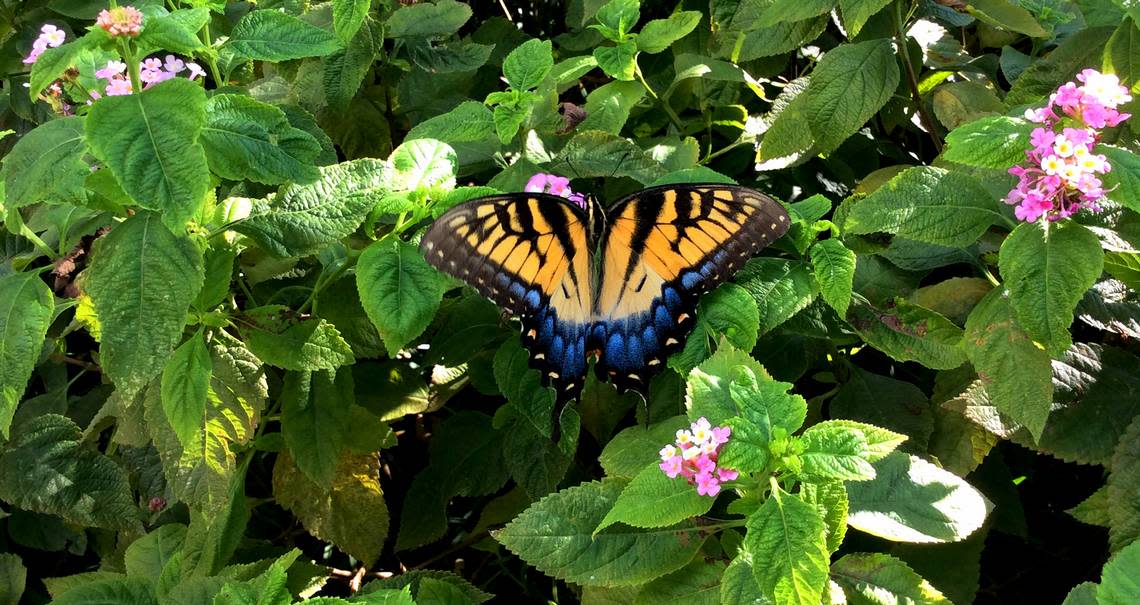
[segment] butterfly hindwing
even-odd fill
[[[662,370],[669,356],[682,348],[684,338],[695,325],[695,309],[699,296],[726,280],[757,252],[783,235],[789,227],[788,214],[777,202],[758,192],[738,186],[711,185],[668,185],[640,191],[617,202],[607,214],[608,220],[602,239],[603,244],[599,285],[594,306],[595,319],[588,345],[601,353],[595,372],[623,390],[634,389],[644,393],[651,377]]]
[[[433,224],[421,241],[420,248],[428,262],[437,268],[464,281],[501,306],[521,318],[523,344],[530,353],[530,365],[540,371],[544,385],[554,386],[561,401],[576,398],[584,382],[586,340],[591,323],[591,277],[586,216],[582,210],[559,197],[536,193],[522,193],[482,198],[451,208]]]

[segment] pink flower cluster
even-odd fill
[[[66,35],[64,31],[51,24],[44,24],[41,29],[41,33],[33,43],[32,49],[28,56],[23,59],[23,64],[33,64],[49,47],[52,48],[58,47],[64,43]]]
[[[136,37],[142,32],[143,14],[137,9],[131,6],[124,6],[101,10],[96,20],[96,25],[103,29],[113,37]]]
[[[722,446],[729,440],[731,428],[727,426],[713,428],[705,417],[701,417],[691,425],[689,430],[677,430],[675,444],[666,445],[659,453],[661,458],[660,468],[670,478],[683,477],[692,485],[696,484],[698,494],[702,495],[715,496],[719,493],[722,482],[736,479],[740,475],[737,471],[722,467],[717,467],[717,456]]]
[[[144,88],[148,88],[153,85],[172,78],[184,71],[188,71],[188,77],[191,81],[206,73],[199,65],[192,63],[186,63],[173,55],[167,55],[164,61],[152,57],[146,59],[140,63],[139,79],[144,83]],[[132,93],[131,83],[125,76],[127,65],[120,61],[110,60],[104,68],[95,71],[95,76],[108,82],[104,92],[108,96],[128,95]],[[91,95],[97,99],[102,95],[92,90]]]
[[[1130,114],[1118,112],[1117,107],[1131,99],[1127,88],[1121,85],[1115,75],[1101,73],[1092,69],[1086,69],[1076,76],[1082,85],[1069,81],[1051,95],[1047,107],[1025,111],[1026,119],[1044,126],[1032,130],[1030,140],[1032,149],[1026,151],[1027,161],[1008,170],[1020,180],[1006,197],[1005,203],[1016,206],[1015,213],[1019,220],[1034,222],[1043,217],[1052,221],[1070,217],[1084,207],[1095,213],[1100,211],[1098,203],[1107,193],[1099,176],[1108,172],[1111,166],[1104,155],[1092,153],[1101,136],[1097,129],[1115,126],[1129,118]]]
[[[566,198],[583,208],[586,208],[586,199],[583,194],[573,192],[569,186],[569,179],[551,174],[541,173],[537,173],[528,180],[524,190],[533,193],[548,193]]]

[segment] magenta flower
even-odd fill
[[[141,32],[143,20],[143,14],[131,5],[102,10],[99,14],[95,23],[114,37],[137,37]]]
[[[186,67],[184,62],[173,55],[167,55],[163,64],[163,68],[170,74],[177,74],[184,70]]]
[[[707,418],[701,417],[687,429],[677,430],[675,444],[666,445],[659,452],[661,459],[660,468],[670,478],[682,477],[691,485],[696,485],[699,495],[715,496],[720,492],[722,482],[736,479],[740,475],[737,471],[717,466],[717,459],[721,446],[728,441],[731,433],[730,427],[713,427]]]
[[[535,193],[548,193],[568,199],[584,209],[586,206],[586,197],[582,194],[573,192],[570,188],[568,178],[546,173],[537,173],[530,178],[525,186],[524,191]]]
[[[112,79],[105,89],[105,94],[108,96],[121,96],[131,94],[132,90],[130,82],[123,78],[119,77],[119,78]]]
[[[1005,203],[1016,206],[1015,214],[1019,220],[1034,222],[1043,218],[1053,221],[1069,217],[1083,208],[1099,213],[1099,203],[1107,193],[1098,175],[1109,171],[1111,166],[1104,155],[1092,153],[1101,137],[1099,129],[1115,126],[1129,118],[1130,114],[1118,112],[1117,107],[1131,99],[1127,88],[1121,85],[1117,76],[1086,68],[1076,77],[1082,84],[1067,82],[1051,95],[1046,108],[1026,110],[1025,118],[1042,126],[1031,131],[1029,143],[1033,147],[1026,151],[1026,161],[1021,165],[1010,168],[1009,173],[1018,177],[1018,184],[1006,196]]]
[[[61,46],[65,42],[66,35],[64,31],[51,24],[44,24],[41,28],[41,32],[37,38],[33,43],[32,49],[28,56],[23,59],[23,64],[32,64],[49,48],[53,48]]]
[[[126,70],[126,64],[119,61],[110,60],[104,68],[95,71],[94,75],[98,78],[107,80],[111,80],[115,77],[124,74]]]

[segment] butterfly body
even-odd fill
[[[728,278],[756,252],[784,234],[789,224],[787,213],[775,200],[748,188],[716,184],[656,186],[627,196],[605,211],[591,198],[584,209],[558,196],[536,193],[507,194],[476,199],[450,209],[433,224],[421,242],[421,250],[431,265],[462,280],[521,319],[523,345],[531,354],[530,365],[541,372],[543,384],[555,388],[559,404],[578,398],[584,383],[588,357],[596,357],[595,374],[620,389],[646,392],[651,377],[663,369],[669,356],[682,348],[684,339],[694,326],[698,297]]]

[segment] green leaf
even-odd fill
[[[251,351],[266,363],[283,369],[297,371],[334,370],[341,366],[353,364],[354,358],[351,348],[332,324],[322,319],[308,319],[299,322],[291,323],[282,330],[254,328],[246,332],[246,341]]]
[[[455,151],[448,145],[440,141],[429,139],[417,139],[403,143],[393,151],[390,161],[395,172],[392,182],[395,189],[412,191],[424,188],[435,187],[450,190],[454,188],[456,183],[457,163]]]
[[[323,73],[322,82],[326,98],[332,111],[343,113],[348,109],[361,87],[377,56],[376,42],[371,23],[365,22],[359,27],[355,36],[346,42],[344,47],[323,59]]]
[[[129,577],[157,578],[161,575],[163,568],[171,558],[181,551],[187,532],[186,526],[179,523],[168,523],[153,530],[131,543],[126,549],[124,556],[124,566]]]
[[[371,5],[371,0],[333,0],[332,6],[334,31],[339,39],[346,43],[352,40],[366,18]]]
[[[668,478],[655,462],[641,470],[623,490],[614,505],[594,531],[595,535],[615,523],[624,523],[633,527],[648,528],[666,527],[706,513],[712,508],[715,498],[699,495],[695,486],[690,484],[682,477]]]
[[[1098,584],[1086,581],[1073,587],[1066,596],[1064,600],[1061,605],[1097,605]]]
[[[596,129],[619,135],[629,118],[631,112],[645,97],[645,88],[636,82],[613,81],[596,88],[588,94],[585,109],[588,115],[578,127],[583,130]]]
[[[558,155],[556,161],[549,165],[549,170],[577,178],[602,177],[629,177],[645,185],[664,175],[665,170],[661,163],[655,160],[646,152],[626,138],[600,131],[582,131],[573,137]]]
[[[838,4],[844,25],[850,38],[855,38],[869,19],[889,4],[889,0],[839,0]]]
[[[0,432],[6,440],[9,436],[9,430],[16,408],[24,393],[27,383],[40,356],[46,334],[54,315],[54,296],[38,272],[11,273],[0,278]]]
[[[783,22],[794,22],[829,13],[836,6],[836,0],[774,0],[760,15],[756,25],[760,27],[768,27]]]
[[[1067,81],[1074,80],[1077,73],[1086,67],[1100,65],[1104,47],[1116,27],[1115,22],[1112,27],[1092,27],[1077,31],[1063,39],[1047,57],[1035,61],[1017,77],[1005,99],[1006,104],[1011,107],[1026,104],[1037,104]]]
[[[828,553],[826,548],[824,523],[813,506],[777,487],[756,513],[747,518],[747,532],[744,541],[744,549],[754,560],[764,562],[753,566],[753,573],[763,595],[774,602],[802,605],[816,605],[820,602],[827,583]]]
[[[123,190],[142,208],[162,211],[168,226],[180,225],[197,211],[210,185],[206,156],[197,138],[206,122],[206,96],[200,84],[176,77],[136,94],[103,98],[94,103],[86,118],[86,136],[94,155],[108,166]]]
[[[861,458],[872,463],[877,462],[892,452],[901,444],[908,439],[907,435],[901,434],[875,425],[843,419],[835,419],[826,421],[830,425],[860,431],[868,445]]]
[[[651,54],[655,54],[663,51],[670,47],[674,42],[683,38],[696,28],[702,18],[702,13],[698,11],[681,11],[670,15],[667,19],[654,19],[645,24],[636,37],[637,50]]]
[[[935,115],[942,124],[952,130],[981,118],[1002,113],[1007,109],[992,89],[978,82],[962,81],[942,84],[935,89],[932,100]],[[1008,138],[1003,141],[1011,147],[1015,146],[1015,141]],[[1000,138],[998,144],[1003,143]]]
[[[1103,268],[1103,255],[1098,238],[1084,226],[1070,221],[1060,221],[1043,226],[1036,223],[1021,223],[1002,244],[999,259],[999,267],[1009,289],[1009,301],[1020,323],[1032,338],[1044,344],[1051,355],[1058,355],[1073,343],[1069,330],[1077,303],[1100,276]]]
[[[55,48],[47,48],[40,56],[32,66],[27,92],[33,99],[59,77],[69,68],[74,66],[91,56],[93,52],[110,41],[110,37],[103,30],[89,31],[83,36]]]
[[[225,583],[214,599],[215,605],[287,605],[291,602],[292,596],[287,583],[287,570],[300,554],[300,550],[294,549],[272,563],[266,571],[250,579],[232,580]]]
[[[1129,288],[1136,292],[1140,286],[1140,255],[1132,253],[1120,252],[1110,252],[1103,255],[1104,270]]]
[[[472,9],[466,5],[452,0],[442,0],[432,3],[423,3],[401,6],[387,19],[385,36],[391,38],[416,37],[443,37],[457,32],[462,25],[472,16]]]
[[[1136,542],[1124,548],[1105,564],[1102,574],[1102,581],[1096,592],[1097,602],[1101,605],[1125,605],[1136,602],[1140,597],[1140,542]]]
[[[612,0],[600,6],[594,16],[601,27],[616,33],[619,38],[630,32],[640,18],[640,0]]]
[[[869,305],[859,304],[851,308],[847,316],[848,321],[868,344],[899,361],[916,361],[935,369],[953,369],[965,363],[966,357],[962,329],[945,317],[933,311],[908,302],[902,299],[896,299],[894,307],[884,312]]]
[[[243,16],[234,27],[224,46],[239,56],[247,59],[277,62],[308,57],[318,57],[331,54],[340,47],[336,35],[291,15],[275,10],[264,10],[255,10]]]
[[[807,262],[765,257],[750,259],[736,276],[736,282],[750,293],[756,301],[760,314],[760,336],[764,335],[809,305],[819,293],[819,287],[813,275],[811,266]]]
[[[52,601],[53,605],[157,605],[152,581],[147,578],[125,578],[115,578],[101,579],[80,585],[66,592]]]
[[[312,182],[322,175],[312,163],[321,150],[319,142],[310,134],[292,126],[282,109],[246,96],[231,94],[216,94],[206,103],[207,121],[200,138],[212,171],[222,177],[233,180],[247,179],[264,184],[280,184],[287,181]]]
[[[0,499],[25,510],[61,516],[65,521],[78,525],[116,530],[141,531],[141,524],[126,472],[110,459],[94,449],[83,446],[81,430],[68,418],[53,414],[44,414],[22,425],[20,432],[0,452]]]
[[[907,169],[865,198],[853,204],[845,220],[844,229],[855,234],[886,232],[911,240],[952,247],[965,247],[978,239],[994,221],[1002,219],[995,199],[975,178],[963,173],[925,166]]]
[[[758,336],[759,318],[756,304],[748,291],[732,283],[727,283],[701,297],[698,307],[697,325],[689,336],[682,351],[672,356],[667,364],[682,374],[686,374],[708,356],[712,343],[722,339],[740,350],[751,350],[755,347]]]
[[[395,550],[406,550],[432,542],[443,536],[447,528],[447,505],[452,498],[458,496],[478,497],[494,493],[506,483],[509,477],[503,456],[503,433],[494,429],[489,416],[473,412],[460,412],[444,421],[429,444],[429,466],[416,476],[405,498],[401,516],[401,526]]]
[[[657,454],[661,447],[674,441],[676,431],[689,426],[690,422],[686,416],[677,416],[655,423],[647,428],[639,425],[626,428],[610,439],[603,449],[598,460],[607,476],[615,478],[634,478],[650,463],[658,459]]]
[[[831,566],[831,577],[846,590],[851,603],[908,603],[916,605],[953,605],[939,591],[902,561],[889,555],[880,553],[854,553],[843,556]]]
[[[746,353],[732,347],[727,343],[723,343],[714,354],[689,373],[686,385],[686,404],[689,416],[694,419],[704,416],[714,425],[720,425],[740,413],[738,405],[732,396],[730,388],[733,380],[740,376],[744,369],[751,372],[753,380],[771,382],[771,378],[762,365]],[[782,386],[787,383],[776,383]],[[793,430],[799,429],[798,424]]]
[[[326,488],[311,481],[298,468],[288,454],[279,455],[273,471],[273,495],[277,502],[294,513],[309,533],[336,546],[341,550],[369,566],[379,557],[388,534],[389,514],[379,479],[381,463],[376,453],[358,454],[345,451],[333,451],[340,456],[334,460],[333,480]]]
[[[992,505],[983,495],[960,478],[919,458],[896,451],[874,464],[877,475],[874,480],[848,483],[847,488],[850,501],[848,524],[857,529],[892,541],[922,543],[956,542],[967,537],[982,525]]]
[[[1140,487],[1140,440],[1140,415],[1132,419],[1119,441],[1112,458],[1110,470],[1107,481],[1108,513],[1110,546],[1115,552],[1140,539],[1140,505],[1135,496]]]
[[[654,605],[662,603],[678,603],[690,605],[716,605],[721,602],[719,598],[722,574],[726,565],[720,561],[707,561],[699,558],[678,571],[658,578],[647,584],[636,595],[632,605]]]
[[[751,29],[741,32],[744,36],[737,61],[746,61],[783,54],[801,47],[816,39],[826,28],[830,20],[825,14],[819,17],[793,22],[782,22],[770,27]],[[735,47],[735,38],[724,35],[723,39],[732,41],[731,45],[723,45],[719,56],[731,56]],[[753,6],[762,6],[762,3],[747,3]],[[747,4],[743,3],[740,7],[744,8]]]
[[[1021,6],[1005,0],[972,0],[966,11],[983,22],[1004,29],[1036,38],[1048,38],[1051,34],[1044,29],[1032,13]]]
[[[802,483],[799,496],[802,500],[815,507],[825,524],[826,544],[829,553],[835,552],[841,545],[845,537],[847,528],[848,500],[846,488],[842,481],[826,481],[817,483]]]
[[[531,506],[493,536],[497,540],[529,564],[550,576],[578,584],[594,586],[616,586],[640,584],[681,568],[691,560],[703,542],[693,525],[686,522],[672,528],[651,530],[611,527],[594,536],[593,532],[616,502],[623,487],[623,482],[611,481],[587,483],[551,494]]]
[[[630,81],[634,79],[637,67],[636,58],[638,51],[636,42],[632,40],[619,43],[615,46],[598,46],[593,51],[593,55],[601,69],[608,75],[619,80]]]
[[[175,350],[164,366],[161,379],[161,392],[162,408],[171,427],[185,448],[201,434],[205,420],[209,386],[212,374],[212,363],[204,333],[201,329]]]
[[[1110,511],[1109,490],[1106,484],[1075,506],[1064,511],[1074,518],[1083,523],[1108,528],[1110,524]]]
[[[1025,160],[1025,153],[1029,145],[1029,135],[1036,125],[1023,119],[1003,116],[988,116],[967,123],[952,130],[946,137],[946,147],[941,157],[949,161],[967,165],[985,168],[1006,169]]]
[[[145,20],[145,26],[136,41],[144,51],[151,48],[164,50],[186,55],[191,55],[202,50],[204,44],[197,34],[208,22],[210,18],[209,8],[199,7],[174,11],[168,14],[148,16]]]
[[[774,381],[761,376],[757,382],[745,367],[735,371],[733,381],[729,386],[730,397],[736,408],[735,413],[738,417],[729,419],[728,423],[733,427],[733,438],[724,447],[720,460],[725,466],[745,472],[755,472],[763,470],[768,463],[768,445],[777,428],[786,435],[797,431],[804,422],[808,406],[801,396],[787,393],[792,384]],[[701,411],[702,402],[693,399],[690,406],[690,417],[706,415]]]
[[[871,457],[868,444],[862,431],[827,421],[808,427],[800,437],[804,449],[800,455],[803,466],[799,475],[806,481],[823,481],[830,480],[859,481],[875,478],[875,472],[867,458]]]
[[[1104,52],[1103,73],[1112,73],[1118,76],[1122,84],[1131,88],[1135,87],[1140,78],[1140,32],[1131,17],[1122,21],[1109,40]]]
[[[853,280],[856,266],[856,255],[839,240],[834,238],[817,242],[811,248],[810,255],[815,277],[820,286],[820,291],[824,300],[842,316],[846,315],[847,309],[851,301]]]
[[[742,549],[723,572],[720,591],[720,603],[743,603],[764,604],[772,602],[771,598],[762,591],[757,579],[754,569],[755,567],[752,555],[746,550]]]
[[[442,298],[443,290],[441,278],[424,259],[415,246],[394,238],[369,245],[361,255],[357,265],[357,283],[362,306],[378,330],[390,355],[394,356],[424,331],[434,317]]]
[[[1049,354],[1036,346],[1014,316],[1014,311],[1002,288],[994,288],[975,308],[967,320],[965,328],[966,351],[970,361],[977,370],[987,392],[996,408],[1027,428],[1035,439],[1040,438],[1050,411],[1053,391]]]
[[[306,185],[290,184],[283,187],[267,202],[258,202],[249,217],[233,226],[234,230],[250,237],[266,250],[278,257],[303,256],[314,254],[356,230],[372,208],[391,192],[391,168],[381,160],[366,158],[320,168],[320,180]]]
[[[1108,198],[1119,203],[1132,210],[1140,212],[1140,156],[1122,148],[1105,145],[1101,145],[1096,148],[1100,153],[1104,154],[1112,166],[1112,170],[1103,176],[1104,188],[1109,191]]]
[[[446,143],[453,148],[457,156],[458,165],[465,168],[469,165],[488,161],[500,147],[496,134],[492,110],[482,103],[467,100],[448,112],[428,119],[415,125],[407,134],[405,141],[420,139],[435,139]]]
[[[903,445],[904,451],[925,452],[933,429],[933,421],[929,399],[924,392],[912,383],[873,373],[857,368],[850,373],[848,381],[841,386],[838,393],[829,405],[831,417],[866,423],[880,430],[885,427],[896,437],[905,435],[905,443],[895,442],[887,435],[876,438],[889,442],[883,446],[891,448],[886,450],[874,448],[874,438],[868,429],[864,429],[872,454],[867,460],[874,462],[882,458],[898,445]]]
[[[3,159],[3,166],[0,171],[4,186],[6,208],[13,209],[40,202],[83,204],[86,200],[84,189],[84,179],[91,170],[83,158],[87,151],[87,144],[84,138],[84,119],[80,117],[66,117],[46,122],[21,136]]]
[[[407,587],[411,589],[412,595],[418,597],[419,588],[429,581],[437,585],[441,583],[449,584],[459,589],[463,596],[464,601],[446,601],[438,605],[451,603],[467,605],[478,605],[494,597],[479,589],[461,577],[449,572],[434,570],[417,570],[413,569],[396,575],[390,578],[376,580],[367,584],[363,590],[366,594],[371,589],[377,588],[390,590]],[[393,605],[403,605],[401,602]]]
[[[201,251],[192,241],[177,237],[166,228],[156,214],[143,212],[124,221],[95,242],[84,288],[92,301],[101,326],[100,362],[104,373],[128,397],[140,391],[162,368],[181,336],[190,302],[196,297],[204,279]]]
[[[824,151],[835,149],[879,111],[895,91],[899,81],[899,72],[889,39],[879,39],[865,42],[841,45],[826,53],[813,72],[811,82],[804,94],[806,101],[805,114],[818,147]]]
[[[355,398],[351,370],[343,367],[335,371],[291,372],[286,374],[280,398],[282,435],[296,465],[309,480],[327,489],[334,481],[339,455],[344,448],[351,421],[350,410]]]
[[[523,123],[530,114],[530,107],[512,104],[501,104],[494,107],[493,112],[493,120],[499,141],[504,145],[509,144],[518,132]]]
[[[18,555],[10,553],[1,553],[0,558],[0,605],[18,605],[25,589],[27,570]]]
[[[217,332],[210,344],[212,371],[204,423],[193,441],[184,446],[171,428],[161,405],[159,388],[149,387],[142,402],[146,427],[162,462],[163,475],[174,497],[190,505],[192,509],[227,518],[240,519],[245,508],[232,500],[239,485],[234,478],[240,476],[235,451],[252,439],[262,410],[268,398],[268,387],[264,366],[240,342],[222,332]]]
[[[552,46],[550,40],[531,39],[516,47],[507,55],[503,62],[503,73],[508,83],[512,89],[521,91],[535,88],[543,81],[553,68]]]

